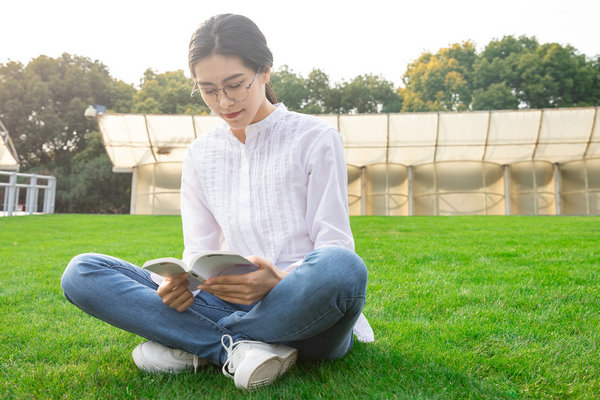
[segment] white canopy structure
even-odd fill
[[[577,108],[501,111],[334,115],[317,115],[339,130],[343,139],[349,178],[349,204],[353,215],[545,214],[600,214],[600,107]],[[131,211],[138,214],[173,214],[179,212],[179,188],[182,160],[187,147],[194,139],[222,122],[217,116],[100,114],[97,119],[106,149],[116,172],[133,172]]]

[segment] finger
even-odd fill
[[[170,306],[176,303],[179,298],[184,295],[187,296],[192,296],[191,292],[184,286],[180,286],[170,290],[166,290],[161,293],[160,294],[162,298],[164,303],[170,305]]]
[[[247,274],[237,275],[225,275],[213,277],[205,281],[203,284],[208,286],[215,285],[245,285],[251,277],[247,276],[255,273],[256,272],[251,272]]]
[[[226,282],[216,282],[205,283],[197,287],[202,290],[210,292],[231,293],[244,293],[248,292],[252,290],[252,284],[245,281],[236,283]]]
[[[187,280],[190,275],[186,273],[181,274],[170,278],[165,278],[165,282],[166,280],[170,285],[177,286]]]
[[[255,291],[250,287],[244,286],[216,285],[216,286],[210,286],[204,289],[206,291],[224,300],[235,303],[244,304],[251,304],[257,301],[265,295]]]
[[[173,290],[173,288],[180,286],[185,282],[187,282],[187,278],[189,277],[189,274],[183,274],[173,277],[166,278],[162,281],[157,290],[162,298],[163,294],[165,294]],[[183,286],[187,287],[187,284],[183,285]]]
[[[193,301],[191,298],[190,300],[176,309],[179,312],[183,312],[185,311],[192,305]]]
[[[176,309],[178,311],[183,311],[189,307],[193,301],[193,295],[187,290],[177,295],[175,294],[167,298],[163,299],[166,304],[172,308]]]
[[[185,293],[177,299],[177,304],[174,308],[179,312],[182,312],[186,310],[193,303],[194,299],[193,300],[193,296],[188,290],[188,293]]]
[[[267,259],[259,256],[253,255],[250,256],[244,257],[253,263],[259,266],[259,268],[264,268],[266,264],[268,264],[271,262]]]
[[[239,304],[250,305],[256,303],[256,302],[261,299],[256,299],[252,297],[241,297],[238,295],[233,295],[229,296],[227,295],[224,295],[220,296],[216,296],[218,297],[222,300],[232,303]]]
[[[168,296],[171,297],[174,295],[180,295],[183,291],[187,290],[187,283],[182,284],[180,283],[170,282],[168,283],[161,284],[157,290],[158,294],[163,298]]]
[[[205,291],[219,298],[219,299],[233,303],[244,304],[242,303],[243,299],[243,295],[242,294],[227,290],[220,290],[212,288],[205,289]]]

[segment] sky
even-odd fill
[[[479,53],[492,39],[500,39],[507,35],[536,37],[539,43],[555,42],[564,45],[569,44],[590,58],[600,55],[600,29],[597,24],[600,13],[600,0],[505,0],[501,1],[475,0],[430,1],[424,0],[341,0],[245,0],[197,1],[181,0],[158,1],[120,0],[2,0],[0,7],[0,63],[18,61],[24,64],[41,55],[57,57],[65,52],[101,61],[115,78],[138,86],[146,68],[159,72],[183,70],[187,77],[187,47],[192,33],[201,22],[215,14],[230,12],[246,15],[254,21],[265,35],[274,56],[274,70],[286,65],[294,72],[304,77],[314,68],[321,68],[335,82],[348,81],[360,74],[376,74],[399,86],[408,65],[424,52],[435,52],[452,44],[472,40]]]

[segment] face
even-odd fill
[[[265,85],[270,79],[270,67],[257,73],[244,65],[238,56],[214,55],[199,62],[193,66],[197,86],[200,90],[200,94],[213,112],[224,120],[230,127],[234,134],[244,134],[246,127],[263,119],[272,111],[273,105],[266,99],[265,90]],[[228,89],[242,86],[247,87],[252,81],[252,85],[248,90],[247,98],[239,102],[229,99],[220,89]],[[208,95],[214,93],[216,88],[218,94],[217,101],[213,104],[214,95]]]

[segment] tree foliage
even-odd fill
[[[86,147],[72,158],[71,173],[65,173],[64,168],[58,168],[53,172],[57,175],[57,183],[62,190],[57,191],[55,209],[59,212],[82,213],[128,213],[130,202],[131,174],[112,173],[112,165],[106,153],[99,132],[88,132],[86,136]]]
[[[146,69],[140,88],[133,96],[133,101],[132,112],[136,113],[153,114],[208,114],[210,111],[202,101],[199,95],[191,98],[192,81],[184,75],[182,70],[167,72],[159,74],[150,69]]]
[[[426,53],[409,65],[403,80],[405,88],[399,89],[404,98],[403,111],[431,111],[540,108],[600,105],[600,84],[597,60],[588,60],[571,46],[563,46],[557,43],[539,44],[535,38],[506,36],[500,40],[492,40],[478,56],[475,52],[474,45],[468,41],[461,45],[455,44],[434,54]]]
[[[10,133],[21,161],[21,170],[25,172],[35,172],[57,176],[56,211],[107,212],[123,210],[122,206],[115,208],[110,204],[110,199],[119,198],[117,194],[126,190],[129,184],[124,177],[117,178],[113,176],[104,148],[96,138],[94,143],[88,143],[97,127],[95,121],[88,121],[83,114],[89,104],[101,104],[117,112],[130,112],[135,88],[111,77],[106,67],[102,63],[86,58],[64,54],[56,59],[42,56],[31,61],[27,66],[14,62],[0,64],[0,118]],[[89,194],[102,188],[103,192],[102,198],[95,199]],[[99,175],[112,183],[107,185],[100,184]],[[87,181],[87,190],[81,185],[83,181]]]
[[[279,70],[272,73],[271,76],[270,83],[278,98],[278,100],[284,102],[287,107],[292,110],[302,110],[308,102],[309,98],[309,91],[305,81],[302,77],[290,70],[288,66],[284,65]]]
[[[10,133],[20,158],[22,171],[57,175],[57,197],[56,210],[60,212],[127,212],[129,205],[130,174],[114,174],[98,133],[96,122],[85,119],[84,112],[88,105],[105,105],[110,113],[205,114],[211,112],[199,97],[190,98],[192,82],[181,70],[161,73],[147,69],[138,88],[111,77],[107,68],[101,62],[78,56],[64,54],[56,59],[41,55],[25,65],[17,62],[0,63],[0,118]],[[333,113],[359,113],[441,111],[589,106],[600,106],[600,56],[590,60],[571,46],[554,43],[540,44],[535,38],[506,36],[492,41],[477,55],[474,43],[467,41],[441,49],[436,53],[426,52],[408,65],[403,77],[403,87],[397,87],[382,77],[370,74],[360,75],[334,84],[323,70],[315,68],[304,78],[285,65],[271,74],[271,83],[278,97],[289,109],[310,114]]]
[[[94,62],[86,58],[64,54],[57,59],[41,56],[33,60],[26,66],[19,63],[11,62],[0,66],[0,117],[11,134],[24,168],[32,167],[41,164],[55,163],[66,166],[74,153],[85,140],[84,135],[95,127],[83,117],[84,111],[89,104],[101,104],[112,106],[112,95],[116,90],[105,66],[98,62]]]
[[[348,82],[344,81],[331,86],[328,76],[321,69],[313,69],[306,79],[292,71],[287,65],[272,73],[271,82],[273,88],[278,97],[289,109],[311,114],[332,113],[365,113],[396,112],[401,109],[402,99],[391,82],[387,81],[381,77],[370,74],[361,75]]]
[[[448,48],[442,49],[436,54],[424,53],[416,60],[408,66],[403,78],[406,89],[401,91],[404,98],[403,111],[432,111],[436,110],[453,111],[461,111],[469,108],[472,98],[472,85],[473,65],[476,58],[475,47],[472,42],[468,41],[461,44],[454,44]]]

